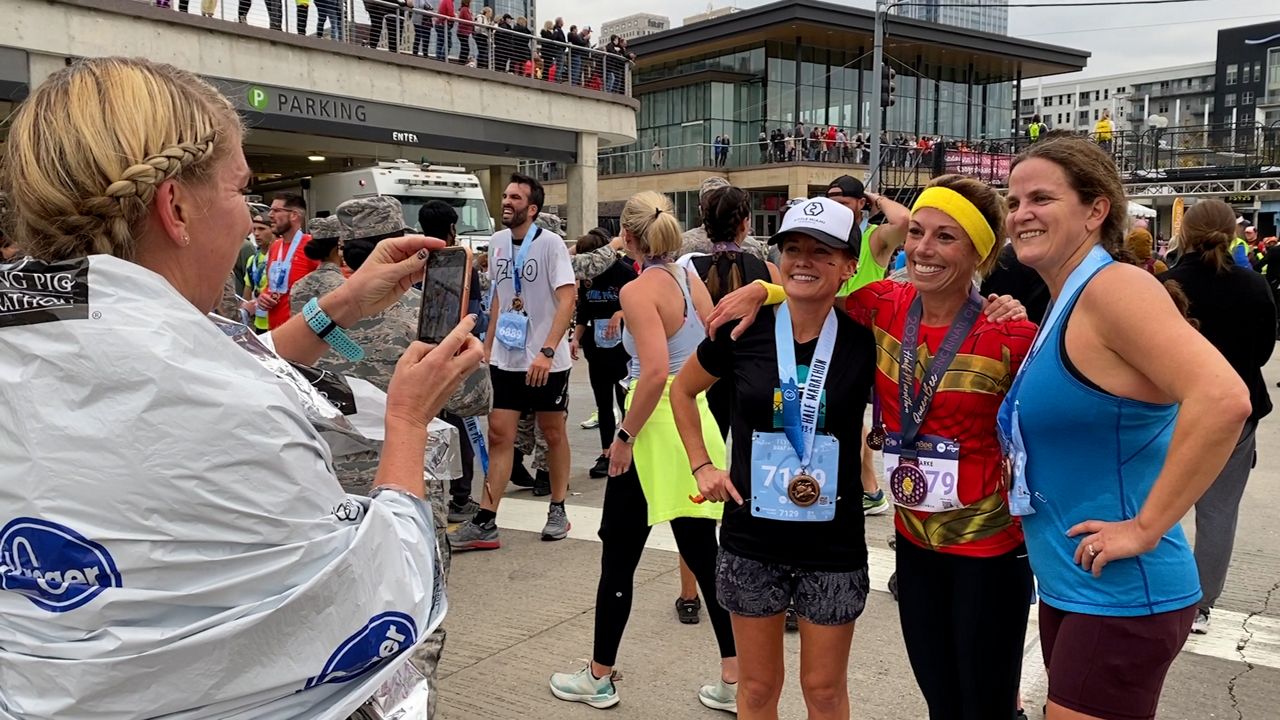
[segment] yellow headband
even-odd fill
[[[913,214],[923,208],[933,208],[944,212],[954,220],[966,231],[981,259],[985,259],[996,245],[996,236],[984,216],[974,204],[958,192],[942,186],[933,186],[925,189],[919,196],[912,208]]]

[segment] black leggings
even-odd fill
[[[608,448],[612,443],[616,433],[616,422],[613,411],[615,399],[620,412],[624,410],[627,391],[619,382],[627,376],[629,356],[621,345],[603,349],[596,347],[592,338],[583,338],[581,342],[584,354],[588,364],[589,379],[596,405],[599,424],[598,428],[601,440],[601,448]]]
[[[607,481],[599,536],[602,542],[601,571],[596,600],[593,660],[601,665],[612,666],[616,664],[617,652],[631,610],[635,575],[650,529],[647,520],[647,503],[633,465],[626,472]],[[736,657],[736,651],[729,614],[716,602],[715,565],[717,556],[716,523],[710,519],[676,518],[670,522],[680,554],[696,577],[716,636],[721,658]]]
[[[903,636],[914,675],[929,708],[929,720],[998,720],[1014,717],[1032,588],[1032,576],[1024,546],[998,557],[978,558],[953,555],[922,549],[898,533],[896,544],[898,603]]]

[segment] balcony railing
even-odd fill
[[[631,96],[633,62],[625,55],[579,44],[563,43],[537,36],[539,30],[528,25],[524,30],[497,25],[495,20],[478,17],[469,22],[414,8],[412,0],[312,0],[305,6],[291,0],[137,0],[161,8],[302,35],[331,39],[337,42],[414,55],[495,72],[529,77],[611,94]]]

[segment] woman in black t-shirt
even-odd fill
[[[773,314],[760,318],[735,342],[728,326],[702,344],[672,384],[671,400],[676,422],[704,500],[726,503],[720,536],[722,545],[717,570],[717,593],[720,604],[732,614],[740,671],[739,709],[774,717],[784,678],[782,643],[785,609],[793,604],[800,620],[802,653],[819,652],[821,661],[804,663],[800,674],[810,718],[848,717],[847,664],[855,621],[864,609],[869,586],[860,486],[861,421],[874,376],[874,342],[871,331],[833,309],[837,290],[853,273],[858,251],[847,243],[853,224],[853,212],[823,197],[793,207],[771,244],[782,245],[782,278],[789,300]],[[714,466],[703,444],[695,397],[719,378],[732,389],[730,419],[733,441],[731,473]]]
[[[608,453],[616,432],[615,398],[620,414],[624,406],[627,391],[619,382],[628,376],[629,356],[621,343],[622,311],[619,298],[622,287],[638,277],[632,263],[620,258],[598,276],[579,282],[576,312],[577,322],[571,352],[575,360],[580,347],[588,363],[589,378],[596,405],[602,452],[589,472],[590,477],[599,479],[608,476]],[[575,253],[579,255],[590,253],[607,244],[607,239],[593,232],[578,238]]]

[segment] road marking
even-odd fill
[[[1261,666],[1280,669],[1280,619],[1256,616],[1248,620],[1248,633],[1244,628],[1246,614],[1224,610],[1214,610],[1209,635],[1191,635],[1184,647],[1184,652],[1238,662],[1243,660]],[[501,529],[539,533],[546,522],[547,502],[508,496],[502,500],[498,523]],[[1033,609],[1028,630],[1029,643],[1024,654],[1023,682],[1030,699],[1036,691],[1042,698],[1047,684],[1041,661],[1036,615]],[[570,505],[567,512],[572,525],[568,538],[599,543],[598,532],[603,511],[597,507]],[[895,568],[895,553],[887,548],[868,547],[868,560],[872,591],[888,592],[888,581]],[[677,549],[669,524],[664,523],[652,528],[645,547],[675,553]]]

